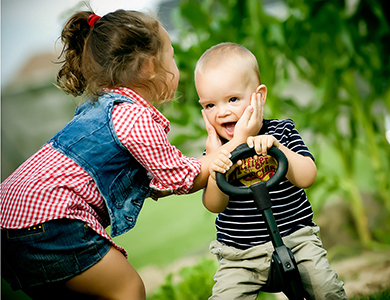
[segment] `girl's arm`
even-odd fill
[[[246,142],[248,137],[258,133],[260,130],[262,125],[264,112],[264,103],[261,99],[260,95],[253,93],[251,99],[251,105],[247,107],[240,119],[237,123],[235,129],[235,133],[237,132],[231,140],[223,145],[215,129],[209,123],[203,112],[202,112],[208,133],[208,137],[206,143],[206,155],[199,158],[201,165],[199,174],[194,179],[193,185],[189,193],[192,193],[204,188],[208,182],[210,171],[210,166],[212,162],[218,155],[221,151],[225,151],[225,153],[229,153],[235,149],[239,145]],[[162,191],[154,190],[151,197],[156,200],[159,198],[171,195],[174,191]]]

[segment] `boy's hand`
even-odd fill
[[[267,150],[273,146],[279,148],[280,144],[278,140],[274,137],[270,135],[260,135],[256,136],[248,137],[247,142],[247,143],[250,148],[254,148],[257,154],[267,155]]]
[[[264,111],[264,103],[266,102],[261,100],[261,95],[257,93],[253,93],[251,97],[251,101],[250,106],[248,106],[241,117],[237,123],[235,127],[234,134],[234,138],[242,138],[244,142],[249,136],[253,136],[258,134],[261,128],[263,123]]]
[[[208,154],[219,148],[222,144],[221,140],[215,129],[209,122],[205,114],[204,110],[202,110],[202,114],[205,125],[208,135],[206,142],[206,154]]]
[[[219,153],[211,163],[210,166],[210,175],[215,181],[216,179],[215,173],[218,172],[222,173],[226,173],[227,169],[228,171],[232,165],[233,165],[230,159],[231,155],[226,149],[221,149],[220,153]]]

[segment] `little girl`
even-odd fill
[[[85,95],[88,99],[78,107],[72,120],[34,155],[25,162],[1,184],[2,275],[14,290],[21,289],[34,299],[86,299],[90,297],[98,299],[145,299],[145,290],[142,280],[127,260],[125,250],[114,243],[104,229],[110,225],[112,236],[120,235],[133,228],[145,198],[150,196],[154,198],[170,193],[183,194],[196,191],[205,186],[209,173],[209,163],[223,148],[230,151],[259,131],[262,111],[259,96],[251,95],[251,104],[237,126],[240,134],[221,147],[214,131],[210,132],[208,140],[208,154],[199,160],[185,156],[168,142],[169,121],[151,104],[171,101],[178,86],[179,73],[173,57],[174,53],[167,33],[158,21],[140,12],[119,10],[100,17],[89,11],[76,13],[69,19],[62,32],[64,62],[57,76],[58,88],[75,96]]]

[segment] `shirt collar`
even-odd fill
[[[124,87],[118,87],[120,88],[108,89],[106,90],[112,92],[131,98],[137,105],[138,105],[142,106],[146,108],[151,112],[153,120],[163,126],[164,130],[168,133],[170,129],[169,122],[169,120],[159,111],[151,104],[134,91],[131,89]]]

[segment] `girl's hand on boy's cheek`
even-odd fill
[[[222,144],[222,142],[214,127],[210,124],[204,112],[204,110],[202,110],[202,114],[205,125],[208,135],[207,139],[206,140],[206,154],[208,154],[219,148]]]

